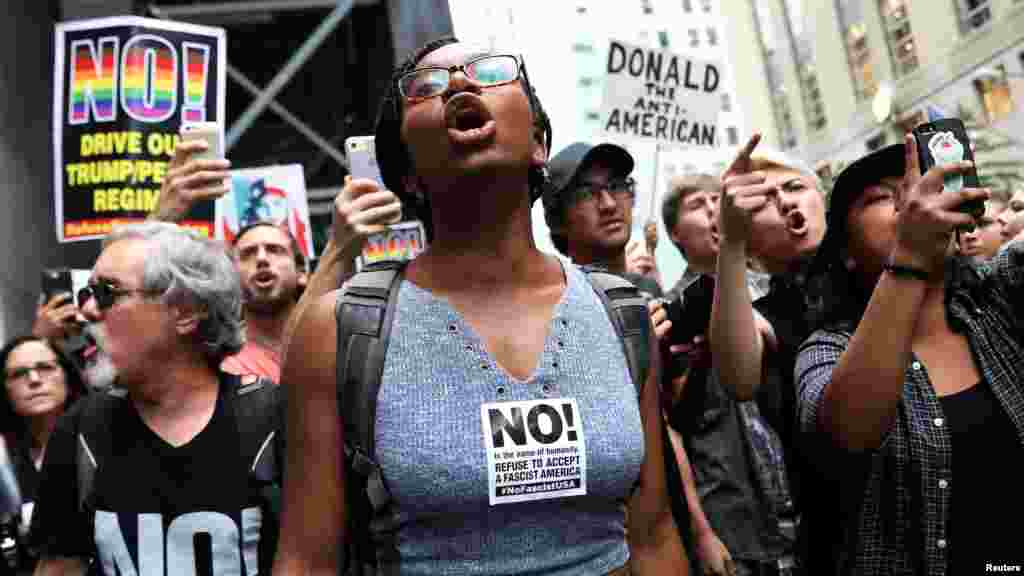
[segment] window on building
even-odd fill
[[[827,126],[827,121],[823,99],[818,80],[813,47],[813,26],[808,26],[806,20],[812,14],[808,0],[784,0],[783,5],[786,18],[786,26],[800,83],[800,90],[807,122],[811,132],[823,131]]]
[[[647,15],[653,14],[653,7],[650,0],[641,0],[642,8],[644,14]]]
[[[668,32],[663,30],[658,32],[659,45],[664,49],[669,48],[669,37]]]
[[[739,143],[738,131],[737,128],[733,126],[730,126],[726,128],[727,137],[729,146],[737,146]]]
[[[700,34],[698,30],[694,29],[687,30],[690,41],[690,47],[697,48],[700,44]]]
[[[983,27],[991,21],[991,4],[990,0],[955,0],[958,8],[963,32],[969,32]]]
[[[723,92],[721,96],[721,108],[723,112],[730,112],[732,109],[731,102],[731,98],[729,94]]]
[[[781,54],[778,48],[776,30],[773,17],[768,0],[751,0],[752,9],[760,45],[764,56],[765,68],[765,73],[774,114],[779,132],[779,139],[781,148],[792,148],[797,146],[797,138],[782,70],[783,63]]]
[[[841,34],[846,50],[848,65],[856,96],[858,100],[867,100],[874,96],[878,88],[878,81],[875,76],[866,31],[863,9],[863,3],[859,0],[836,0],[836,6]]]
[[[692,13],[693,11],[692,0],[683,0],[682,3],[684,12],[687,13]]]
[[[878,0],[879,8],[886,34],[887,43],[893,63],[894,72],[897,77],[905,76],[918,68],[917,48],[913,36],[910,23],[907,0]]]
[[[987,119],[989,123],[998,122],[1008,117],[1014,110],[1014,102],[1012,96],[1006,66],[1001,64],[996,66],[984,69],[975,78],[973,83],[977,92]]]
[[[712,8],[712,0],[701,0],[702,10],[705,13],[710,13]]]

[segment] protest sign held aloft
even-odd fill
[[[116,17],[57,24],[55,39],[54,138],[54,164],[57,234],[61,242],[103,237],[117,223],[141,220],[154,208],[182,124],[207,121],[223,123],[225,115],[226,39],[224,29],[134,17]],[[212,237],[214,213],[213,203],[203,203],[181,223]]]
[[[307,261],[314,258],[305,176],[302,164],[290,164],[237,170],[231,171],[231,188],[229,193],[215,201],[216,238],[233,243],[239,231],[246,226],[258,222],[271,222],[288,229],[297,242]]]
[[[613,135],[650,140],[662,143],[711,148],[719,145],[717,124],[722,102],[720,84],[722,67],[719,63],[692,58],[662,50],[638,47],[613,40],[610,44],[605,70],[604,95],[601,119],[605,132]]]

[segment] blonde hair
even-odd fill
[[[810,178],[819,192],[825,193],[823,183],[817,173],[804,161],[790,154],[769,147],[759,146],[751,156],[752,165],[754,170],[782,169],[797,172],[806,177]]]

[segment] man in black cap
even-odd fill
[[[596,145],[576,142],[559,152],[548,164],[550,182],[543,195],[546,222],[551,230],[552,242],[561,253],[570,257],[575,264],[599,266],[630,281],[651,298],[661,298],[662,290],[652,277],[626,272],[626,247],[632,231],[632,211],[635,199],[635,182],[630,176],[634,166],[634,159],[623,147],[608,143]],[[665,435],[666,473],[672,499],[673,515],[690,559],[694,558],[693,524],[707,525],[683,444],[671,445]],[[667,322],[659,300],[648,304],[658,339],[664,338],[671,324]]]
[[[543,196],[546,222],[551,230],[552,242],[561,253],[567,255],[577,265],[597,265],[626,278],[652,297],[661,297],[662,290],[652,278],[626,272],[626,247],[632,231],[632,211],[635,200],[635,182],[630,176],[635,164],[632,156],[622,147],[608,143],[594,145],[577,141],[564,149],[549,161],[550,184]]]

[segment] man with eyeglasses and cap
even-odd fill
[[[632,231],[632,212],[635,201],[635,180],[630,176],[634,167],[634,159],[624,148],[610,143],[595,145],[576,141],[551,159],[548,165],[551,183],[543,198],[546,220],[551,232],[551,239],[556,248],[579,266],[599,266],[626,278],[651,297],[660,297],[663,291],[651,277],[627,273],[626,247]]]
[[[635,200],[635,182],[631,176],[635,163],[629,151],[610,142],[596,145],[576,141],[551,158],[548,164],[550,183],[543,196],[545,219],[551,231],[551,239],[556,248],[578,265],[599,267],[630,281],[648,296],[651,320],[659,340],[666,337],[671,326],[660,299],[664,293],[657,282],[649,276],[628,272],[626,247],[632,231],[632,213]],[[666,472],[676,524],[690,559],[694,558],[691,517],[705,518],[684,447],[671,445],[665,435]]]

